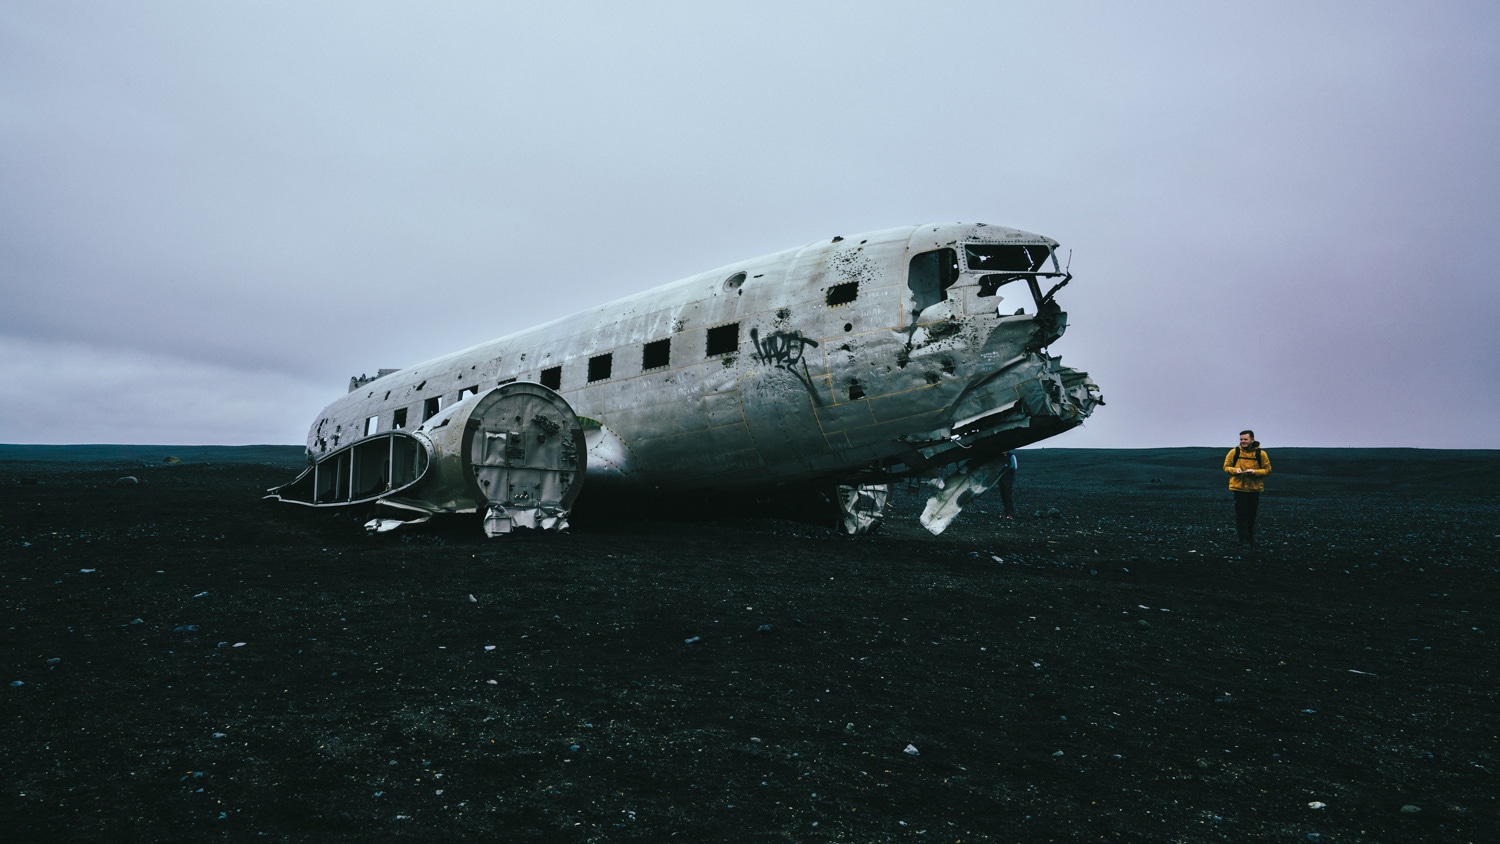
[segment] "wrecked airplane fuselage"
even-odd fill
[[[1046,352],[1067,326],[1054,294],[1072,278],[1059,264],[1052,239],[984,223],[904,227],[822,242],[714,270],[403,370],[352,379],[350,392],[324,409],[308,434],[309,467],[297,480],[270,491],[270,498],[319,507],[377,504],[389,515],[368,525],[379,531],[441,512],[479,512],[490,536],[518,526],[561,528],[582,485],[686,491],[827,483],[843,513],[842,529],[859,534],[880,524],[893,480],[918,477],[939,481],[921,519],[934,534],[942,531],[969,500],[995,483],[1001,453],[1080,425],[1103,399],[1091,379]]]

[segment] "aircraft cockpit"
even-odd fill
[[[960,250],[943,248],[920,253],[912,257],[909,265],[908,282],[916,314],[937,303],[948,299],[948,289],[957,284],[977,283],[978,289],[975,295],[982,298],[996,297],[1000,316],[1036,314],[1052,306],[1052,297],[1072,276],[1059,265],[1054,249],[1048,243],[967,243]]]
[[[1029,310],[1028,304],[1038,308],[1044,297],[1037,276],[1049,259],[1056,270],[1056,260],[1052,250],[1045,244],[987,244],[965,244],[964,251],[966,264],[970,271],[984,273],[978,277],[978,297],[1000,296],[1002,300],[1000,307],[1003,316],[1008,307],[1004,300],[1008,299],[1020,306],[1013,315],[1020,315]]]

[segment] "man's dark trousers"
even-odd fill
[[[1245,544],[1253,544],[1255,522],[1257,514],[1260,492],[1233,491],[1236,517],[1236,523],[1239,541]]]

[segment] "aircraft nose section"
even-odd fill
[[[1027,427],[1040,435],[1027,439],[1033,441],[1079,425],[1099,406],[1104,404],[1102,393],[1086,372],[1061,365],[1059,358],[1032,352],[1017,359],[972,387],[955,405],[952,412],[952,435],[961,438],[984,438],[1003,431]],[[1013,447],[1024,443],[1017,442],[1004,447]]]

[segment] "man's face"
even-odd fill
[[[1240,434],[1239,439],[1240,448],[1249,448],[1254,439],[1248,434]]]

